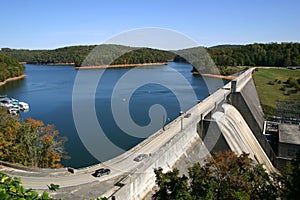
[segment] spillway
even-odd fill
[[[222,107],[225,112],[216,112],[211,116],[216,122],[222,133],[231,150],[239,155],[244,152],[249,154],[249,157],[256,161],[260,164],[262,164],[269,173],[278,172],[274,167],[257,140],[255,136],[238,110],[234,106],[227,104],[223,104]]]

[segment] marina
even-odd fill
[[[29,104],[25,102],[23,102],[13,98],[7,97],[7,95],[0,95],[0,106],[3,107],[7,108],[8,112],[13,115],[16,115],[20,113],[20,111],[24,112],[28,112],[29,110]]]

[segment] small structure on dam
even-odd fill
[[[300,151],[300,132],[299,125],[291,124],[280,124],[278,125],[279,129],[278,148],[278,168],[283,168],[287,163],[291,161],[296,157],[296,153]]]

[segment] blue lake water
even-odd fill
[[[182,108],[178,99],[184,99],[185,103],[184,109],[190,108],[196,103],[187,91],[190,86],[199,100],[206,98],[210,94],[202,77],[193,75],[191,73],[192,66],[188,64],[171,62],[167,65],[142,67],[135,69],[134,76],[125,77],[130,72],[132,72],[133,68],[113,69],[108,69],[104,70],[95,92],[95,110],[99,124],[107,137],[111,142],[125,151],[131,148],[162,127],[164,120],[166,124],[177,117]],[[25,118],[29,117],[44,121],[45,124],[54,124],[59,131],[61,136],[68,136],[68,141],[65,145],[65,149],[71,157],[71,159],[62,161],[63,166],[71,166],[77,168],[100,162],[90,154],[81,141],[74,123],[72,107],[72,98],[74,82],[79,71],[70,66],[60,66],[30,65],[26,65],[26,78],[21,80],[10,82],[0,88],[0,94],[6,94],[10,97],[29,103],[30,107],[30,111],[26,113],[21,113],[20,117]],[[132,119],[138,126],[145,126],[150,123],[149,110],[152,105],[158,104],[164,107],[166,112],[156,123],[149,133],[143,133],[139,136],[135,136],[125,133],[116,122],[112,110],[112,95],[117,86],[121,88],[114,98],[120,98],[121,102],[128,102],[129,106],[129,112]],[[102,161],[109,159],[119,154],[112,151],[104,145],[101,151],[104,156]],[[81,75],[85,76],[87,80],[98,72],[97,70],[80,70]],[[154,78],[154,82],[143,85],[134,85],[135,80],[151,79]],[[181,83],[181,78],[174,78],[174,73],[180,74],[188,83],[188,85]],[[135,89],[129,99],[122,96],[133,90],[131,89]],[[157,84],[158,80],[165,82],[167,84]],[[89,86],[89,81],[80,83]],[[82,91],[82,96],[84,101],[84,96],[86,91]],[[130,85],[126,79],[130,80]],[[176,89],[177,93],[173,94]]]

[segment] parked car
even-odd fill
[[[135,159],[134,157],[134,161],[139,162],[148,157],[148,155],[146,154],[139,154]]]
[[[97,169],[92,175],[96,177],[101,177],[103,175],[109,175],[111,171],[109,170],[111,169],[105,168],[100,168],[102,169]]]

